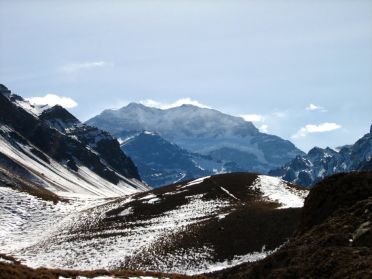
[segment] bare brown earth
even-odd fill
[[[186,278],[207,279],[209,278],[205,276],[188,276],[176,274],[170,274],[149,272],[129,271],[107,271],[103,270],[89,271],[73,271],[53,269],[37,268],[39,269],[32,269],[26,266],[17,264],[9,264],[0,262],[0,279],[58,279],[61,275],[65,278],[77,278],[77,276],[82,276],[90,278],[94,278],[100,276],[114,276],[118,278],[125,279],[130,277],[149,276],[156,278],[182,279]]]
[[[61,276],[68,278],[75,278],[78,276],[84,276],[89,278],[93,278],[99,276],[115,276],[119,278],[126,278],[134,276],[150,276],[156,278],[182,279],[187,278],[204,279],[208,279],[209,277],[203,275],[197,276],[188,276],[177,274],[168,274],[157,272],[146,272],[125,270],[117,271],[96,270],[92,271],[87,271],[52,269],[41,268],[33,269],[21,264],[19,261],[12,257],[4,254],[0,254],[0,279],[57,279]],[[8,262],[1,262],[4,260]]]
[[[288,244],[275,253],[261,261],[254,263],[247,263],[209,275],[214,278],[352,278],[372,278],[372,172],[341,174],[330,177],[319,183],[311,191],[305,202],[300,225]]]
[[[63,199],[50,191],[33,182],[15,174],[15,173],[8,169],[4,167],[0,166],[0,187],[8,187],[20,191],[29,193],[29,194],[37,197],[47,201],[51,201],[55,203],[62,201],[63,203]]]

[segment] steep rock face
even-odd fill
[[[62,107],[58,105],[54,106],[45,110],[39,115],[39,119],[43,120],[46,123],[50,126],[55,128],[59,131],[63,133],[65,133],[66,129],[71,128],[75,125],[80,124],[80,121],[65,109]]]
[[[90,125],[107,130],[118,136],[125,131],[147,131],[154,132],[168,141],[174,143],[190,152],[205,155],[215,156],[217,161],[222,159],[224,163],[232,163],[236,166],[235,170],[253,171],[266,173],[271,169],[280,166],[303,153],[290,142],[275,136],[261,133],[251,122],[245,121],[241,118],[228,115],[212,109],[202,108],[190,105],[186,105],[164,110],[147,107],[140,104],[132,103],[118,110],[105,110],[99,115],[86,122]],[[247,157],[242,162],[241,157]],[[223,158],[229,156],[228,160]],[[235,154],[233,157],[231,150]]]
[[[248,263],[213,274],[211,278],[326,278],[372,278],[372,270],[372,172],[357,172],[348,174],[338,174],[327,178],[314,187],[306,199],[300,223],[296,233],[289,242],[272,255],[263,260],[256,263]]]
[[[121,151],[120,146],[117,140],[111,136],[108,132],[100,130],[98,128],[83,124],[65,109],[60,106],[55,106],[42,112],[39,118],[45,123],[71,138],[77,140],[86,146],[90,147],[94,151],[117,172],[129,178],[133,178],[140,179],[139,175],[135,166],[129,157],[128,157]]]
[[[3,85],[0,97],[0,121],[1,125],[0,134],[1,147],[0,152],[14,162],[27,169],[44,182],[40,185],[56,191],[74,191],[75,185],[77,192],[80,186],[85,188],[84,193],[96,194],[105,192],[117,195],[123,190],[122,194],[127,191],[132,192],[147,188],[138,181],[139,175],[131,160],[123,154],[118,143],[111,138],[113,157],[104,156],[104,151],[97,145],[97,152],[76,136],[66,133],[77,125],[81,125],[76,118],[60,107],[49,108],[33,106],[19,96],[7,92]],[[4,164],[0,167],[4,169],[9,168],[9,164]],[[101,187],[106,188],[103,192],[97,189]],[[92,184],[94,189],[89,189]],[[113,191],[109,190],[111,186]]]
[[[371,161],[372,157],[372,136],[371,132],[364,136],[352,145],[341,147],[339,151],[328,148],[323,149],[318,147],[315,147],[309,151],[307,155],[298,156],[290,162],[286,164],[282,167],[269,172],[270,175],[278,176],[288,181],[305,186],[310,187],[319,181],[326,177],[336,173],[360,170],[372,170],[372,165]]]

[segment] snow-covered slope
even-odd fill
[[[148,131],[155,132],[166,140],[179,146],[193,153],[198,153],[204,155],[209,155],[216,161],[221,161],[225,163],[231,162],[235,163],[235,170],[266,173],[271,169],[280,166],[303,153],[290,142],[269,134],[260,133],[252,123],[246,121],[241,118],[222,113],[216,110],[187,105],[164,110],[147,107],[140,104],[132,103],[118,110],[105,110],[99,115],[87,121],[88,124],[109,131],[118,137],[124,132],[133,131]]]
[[[6,173],[20,181],[36,186],[44,188],[60,196],[95,196],[106,197],[126,195],[150,189],[149,187],[141,182],[137,171],[131,160],[121,150],[118,142],[107,133],[81,123],[61,107],[46,108],[38,110],[20,97],[12,94],[2,85],[0,95],[0,169],[2,173]]]
[[[0,236],[0,243],[5,243],[8,237],[13,240],[6,243],[0,250],[16,257],[32,267],[40,266],[73,269],[131,269],[178,272],[192,274],[216,270],[248,261],[255,261],[268,255],[287,240],[293,231],[299,216],[300,208],[308,191],[274,178],[252,174],[236,173],[201,178],[190,182],[177,184],[147,192],[116,199],[90,208],[80,200],[72,200],[66,204],[45,202],[10,189],[0,190],[0,194],[6,196],[0,204],[0,225],[6,229]],[[54,214],[56,222],[50,220]],[[19,232],[26,229],[26,235]],[[22,240],[25,235],[28,240]]]
[[[92,196],[107,197],[127,195],[143,190],[147,190],[147,187],[134,179],[128,179],[120,175],[120,183],[114,184],[104,179],[88,168],[82,165],[77,166],[77,171],[72,171],[65,165],[61,164],[50,157],[44,154],[48,161],[46,162],[36,155],[37,148],[28,142],[24,144],[17,142],[11,142],[8,133],[13,131],[8,127],[2,125],[0,133],[0,152],[11,160],[20,167],[28,171],[29,176],[25,178],[24,174],[13,169],[12,174],[31,180],[50,191],[60,196],[68,197],[73,196]],[[9,171],[9,165],[2,163],[0,167]]]
[[[280,168],[270,171],[270,175],[278,176],[288,181],[301,185],[309,187],[326,177],[341,172],[348,172],[362,170],[372,170],[372,125],[370,131],[352,145],[346,145],[337,150],[334,150],[328,147],[324,149],[318,147],[314,147],[305,155],[297,157]]]

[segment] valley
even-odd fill
[[[218,146],[213,152],[206,154],[192,152],[166,140],[154,131],[122,131],[117,139],[107,132],[91,125],[82,123],[62,107],[34,106],[2,85],[0,93],[0,206],[0,278],[9,279],[33,276],[51,278],[238,278],[285,278],[287,272],[292,272],[295,278],[308,271],[314,278],[318,269],[332,277],[330,269],[313,261],[302,262],[300,251],[322,257],[334,252],[339,270],[334,274],[358,274],[359,278],[366,278],[370,266],[367,259],[349,258],[344,254],[350,252],[370,258],[370,213],[371,177],[369,171],[372,147],[370,132],[353,144],[338,150],[314,148],[305,156],[302,152],[282,153],[280,144],[294,147],[271,135],[260,134],[249,124],[228,116],[221,116],[249,128],[247,134],[227,138],[227,126],[212,140],[199,134],[201,145]],[[251,140],[253,135],[258,143],[256,153],[263,145],[270,149],[279,142],[277,153],[296,158],[270,173],[279,177],[259,173],[250,155],[244,151],[235,149],[231,146]],[[308,184],[299,180],[305,173],[319,174]],[[344,263],[355,265],[355,260],[362,265],[359,270],[345,269]],[[282,265],[279,258],[293,257],[293,261]],[[214,111],[202,111],[207,114],[222,114]],[[344,170],[351,173],[331,176]],[[237,161],[223,161],[224,156]],[[153,184],[142,182],[142,176]],[[238,162],[249,170],[237,167]],[[354,221],[350,215],[359,216]]]

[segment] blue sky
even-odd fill
[[[57,97],[48,97],[48,101],[63,102],[80,120],[86,120],[106,108],[117,108],[135,100],[158,106],[168,106],[181,99],[191,100],[233,115],[243,115],[263,130],[290,140],[305,151],[314,146],[337,146],[353,142],[367,132],[372,120],[372,1],[311,1],[167,0],[80,1],[22,1],[0,0],[0,80],[14,92],[28,98],[52,94],[65,97],[62,101]]]

